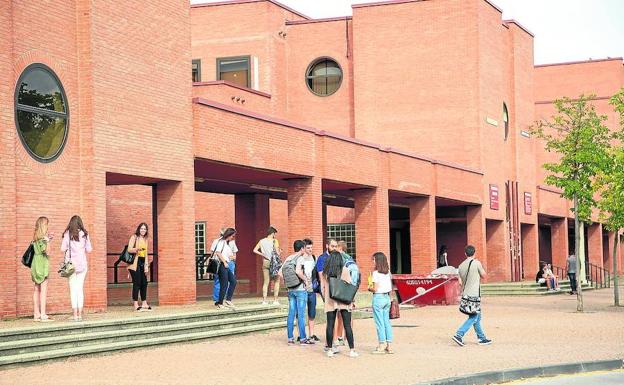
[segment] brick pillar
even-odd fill
[[[0,139],[0,152],[2,160],[0,162],[0,318],[16,316],[17,312],[17,304],[18,268],[23,270],[18,259],[25,250],[21,250],[29,243],[20,243],[21,248],[17,251],[16,176],[16,161],[15,146],[17,134],[13,115],[14,101],[13,101],[15,77],[13,66],[12,29],[12,1],[0,2],[0,79]]]
[[[508,232],[504,222],[499,220],[486,220],[486,242],[488,269],[488,280],[492,282],[507,281],[511,281],[511,262],[509,252],[507,247],[508,243],[507,238]]]
[[[605,256],[603,263],[604,268],[610,272],[613,272],[613,248],[615,240],[615,232],[611,231],[609,232],[608,233],[608,238],[606,247],[608,250]]]
[[[411,260],[412,274],[428,274],[437,267],[436,258],[437,254],[436,247],[436,213],[435,196],[414,198],[409,207],[410,213],[410,230],[411,252]]]
[[[365,288],[367,284],[365,278],[373,269],[372,255],[376,252],[383,252],[390,259],[389,246],[389,210],[388,189],[378,187],[373,189],[364,189],[356,191],[354,195],[355,203],[355,217],[356,249],[358,265],[363,275],[362,284],[361,288]]]
[[[249,286],[251,293],[260,293],[263,281],[261,268],[263,263],[262,258],[252,251],[259,239],[264,238],[267,230],[270,224],[269,196],[265,194],[241,194],[235,196],[235,226],[237,230],[236,241],[238,247],[236,273],[237,277],[241,279],[247,279],[250,281]]]
[[[156,188],[157,199],[158,245],[158,297],[160,305],[194,303],[196,299],[196,284],[194,242],[193,232],[194,228],[194,185],[192,180],[185,182],[163,182],[158,184]]]
[[[473,245],[476,249],[476,256],[481,262],[489,276],[489,262],[487,254],[486,237],[486,224],[482,206],[467,206],[466,210],[467,228],[467,243]]]
[[[309,178],[293,179],[289,181],[288,192],[288,236],[291,243],[299,239],[310,238],[316,245],[320,245],[323,239],[324,230],[323,227],[323,220],[322,183],[321,178],[315,177]],[[292,245],[283,245],[284,254],[288,255],[293,252]],[[324,246],[317,246],[316,249],[320,251]]]
[[[551,239],[552,261],[552,265],[562,268],[566,268],[566,261],[568,254],[568,218],[559,218],[557,219],[553,219],[551,223]]]
[[[602,224],[598,223],[594,223],[590,225],[587,223],[588,229],[588,249],[587,251],[589,259],[589,263],[597,266],[601,268],[603,267],[603,245]]]
[[[538,232],[539,228],[537,224],[521,224],[521,239],[522,255],[524,276],[524,280],[532,281],[536,275],[539,268],[539,243]]]

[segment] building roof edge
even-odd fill
[[[215,6],[232,5],[251,3],[258,2],[263,2],[265,1],[273,4],[283,9],[293,13],[307,20],[312,19],[306,15],[275,0],[225,0],[217,2],[209,3],[204,3],[192,4],[190,8],[199,8]]]

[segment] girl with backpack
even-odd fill
[[[49,243],[53,238],[53,234],[48,232],[49,219],[45,217],[39,217],[36,222],[33,238],[33,244],[34,254],[31,265],[31,277],[34,284],[33,303],[34,301],[34,321],[48,322],[53,321],[46,313],[46,301],[49,271],[49,257],[47,253],[47,248]]]
[[[325,262],[322,274],[323,280],[323,295],[325,299],[325,304],[324,308],[327,316],[326,334],[327,348],[327,357],[333,357],[339,350],[333,346],[334,329],[338,311],[343,320],[347,340],[350,350],[350,357],[357,357],[360,355],[355,351],[353,333],[351,326],[351,313],[352,305],[339,302],[334,300],[330,297],[329,286],[330,278],[340,278],[347,282],[351,283],[351,276],[348,268],[345,267],[344,261],[341,252],[333,251]]]
[[[387,258],[383,252],[378,252],[373,255],[373,260],[375,268],[372,274],[372,285],[369,284],[368,290],[373,293],[372,305],[374,322],[375,322],[379,345],[373,352],[373,354],[393,354],[391,347],[393,336],[389,313],[391,304],[390,294],[392,290],[392,281]]]

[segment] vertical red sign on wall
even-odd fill
[[[490,209],[494,210],[498,210],[499,208],[499,191],[498,186],[494,184],[490,184],[489,187],[490,205]]]
[[[531,215],[532,213],[532,194],[528,192],[525,192],[524,195],[524,211],[526,215]]]

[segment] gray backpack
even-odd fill
[[[288,258],[284,263],[282,267],[282,275],[284,279],[285,284],[288,289],[293,289],[299,286],[303,282],[300,278],[296,273],[296,262],[298,258]]]

